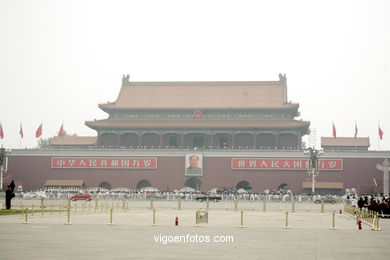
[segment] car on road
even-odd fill
[[[22,195],[24,199],[30,199],[45,198],[47,197],[46,192],[38,191],[36,192],[31,192],[23,193],[23,195]]]
[[[203,194],[196,196],[195,200],[202,202],[202,201],[206,201],[208,199],[210,201],[214,201],[216,202],[222,199],[223,198],[219,195],[211,194]]]
[[[71,199],[72,201],[81,200],[86,200],[91,201],[93,197],[92,196],[91,194],[87,193],[77,193],[73,195],[72,194]]]
[[[334,204],[338,202],[339,202],[341,201],[334,196],[323,196],[323,197],[315,199],[314,202],[315,203],[321,203],[323,201],[325,203],[330,203]]]

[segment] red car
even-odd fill
[[[75,194],[71,196],[71,200],[75,201],[78,200],[86,200],[91,201],[93,197],[92,196],[91,194],[87,193],[79,193]]]

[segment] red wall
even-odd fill
[[[97,187],[103,181],[110,183],[112,187],[126,187],[134,190],[138,182],[144,179],[149,181],[151,185],[162,190],[170,189],[171,190],[183,188],[185,181],[190,177],[184,176],[185,161],[184,156],[158,156],[158,168],[150,170],[130,169],[51,169],[51,156],[20,155],[16,156],[10,155],[9,160],[8,172],[4,175],[10,174],[15,181],[23,183],[24,190],[29,190],[41,188],[47,179],[83,179],[87,187]],[[309,181],[306,171],[284,170],[263,171],[257,170],[231,170],[231,156],[221,157],[207,155],[203,159],[203,177],[198,177],[202,182],[202,188],[206,191],[216,187],[235,187],[239,182],[244,180],[250,183],[254,192],[262,192],[266,189],[276,189],[281,183],[286,183],[293,192],[298,193],[303,192],[302,182]],[[375,192],[382,192],[383,174],[376,169],[376,163],[383,163],[384,158],[343,158],[343,171],[321,171],[317,181],[324,182],[343,182],[344,188],[368,189],[374,189],[374,183],[373,178],[375,178],[379,186],[375,188]]]

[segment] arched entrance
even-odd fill
[[[141,189],[147,187],[152,187],[150,182],[147,180],[142,180],[138,182],[136,189]]]
[[[102,181],[99,185],[99,188],[108,189],[106,190],[111,190],[111,184],[105,181],[103,183]]]
[[[282,184],[280,184],[278,188],[278,190],[288,191],[287,190],[289,189],[288,184],[284,183]]]
[[[244,180],[242,181],[241,181],[236,185],[236,189],[238,190],[241,189],[241,188],[246,190],[247,191],[251,191],[252,189],[252,188],[249,182]]]
[[[185,187],[190,187],[198,191],[200,191],[202,186],[202,183],[200,179],[196,177],[191,177],[187,179],[185,183]]]

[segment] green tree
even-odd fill
[[[37,148],[40,149],[45,148],[49,148],[51,145],[52,139],[53,141],[54,136],[46,138],[42,138],[38,140],[38,144]],[[69,134],[64,130],[63,132],[63,136],[78,136],[77,133]],[[57,137],[58,135],[60,133],[57,133]]]

